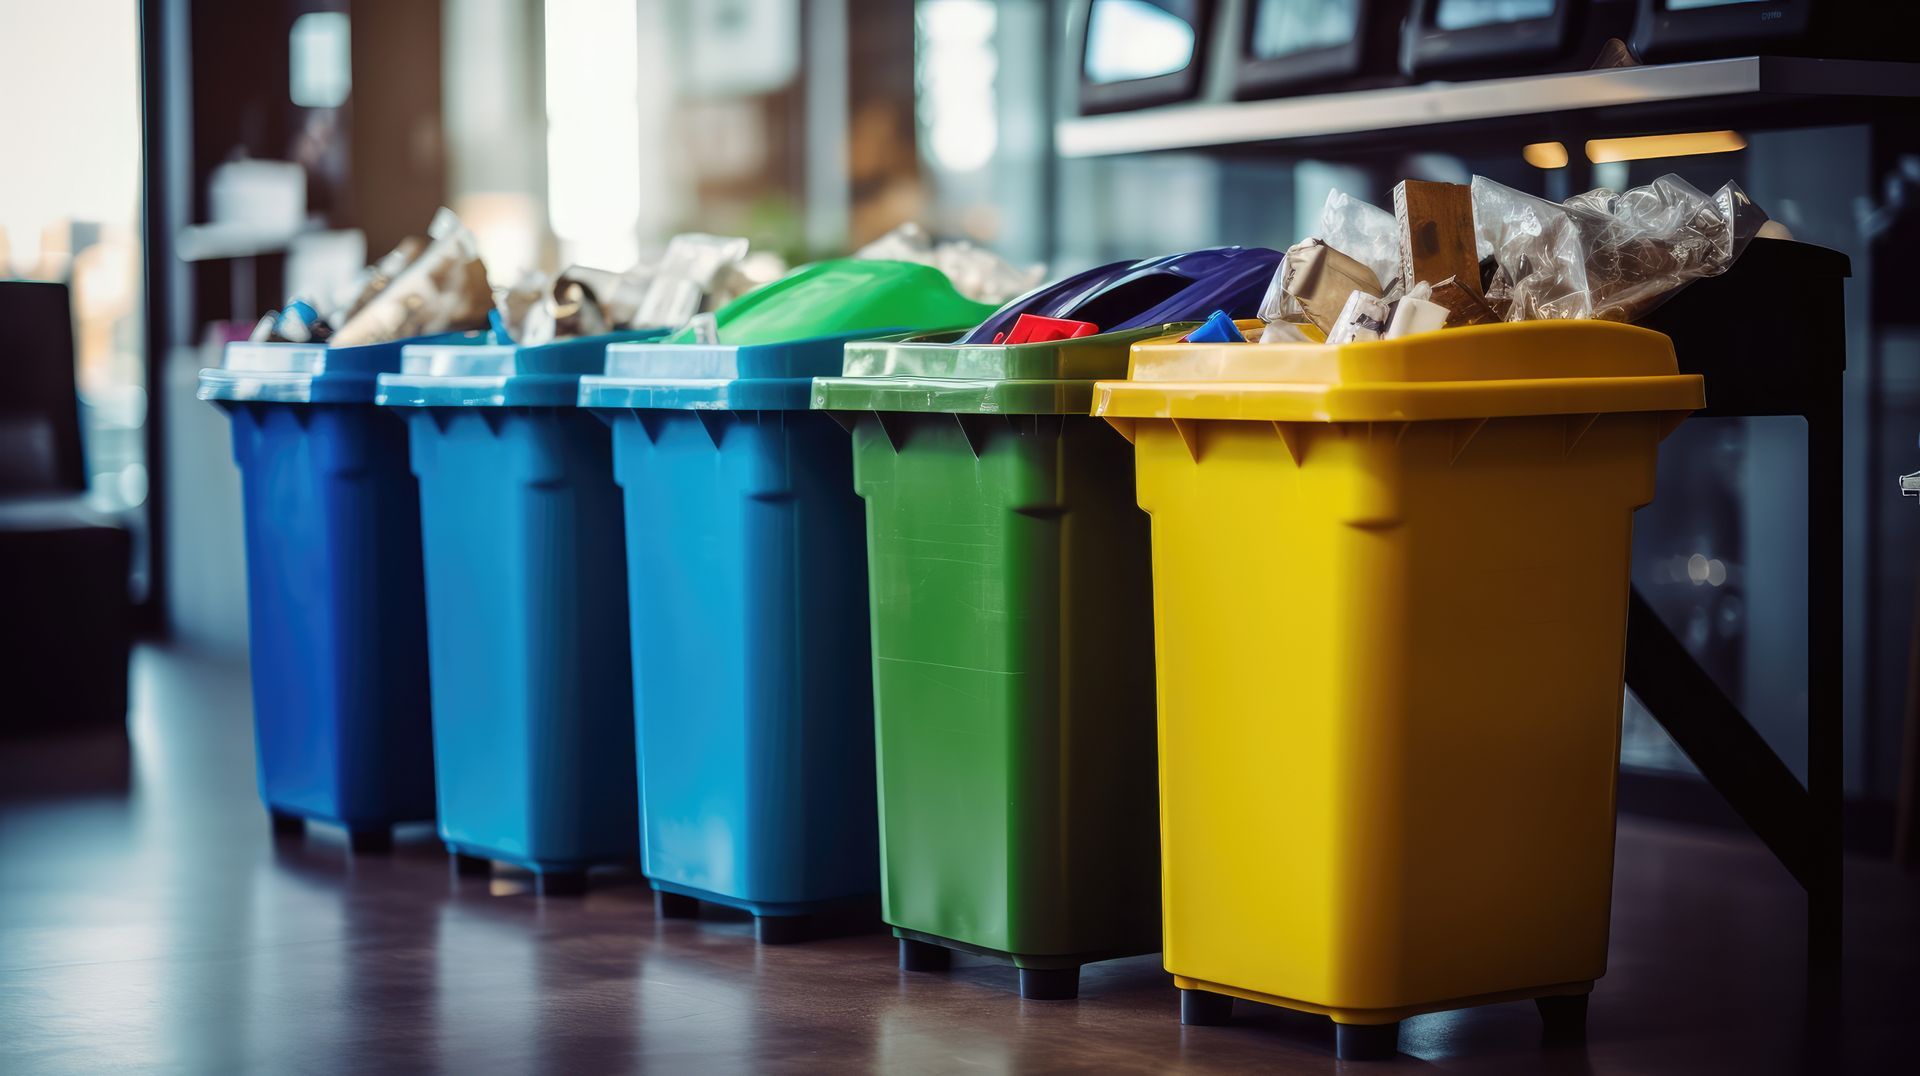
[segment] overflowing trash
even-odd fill
[[[384,343],[434,334],[492,329],[506,342],[534,345],[634,328],[680,328],[700,314],[785,273],[785,262],[774,255],[749,256],[748,239],[693,233],[674,236],[657,261],[643,261],[621,272],[575,264],[552,276],[535,271],[508,287],[492,289],[473,235],[450,209],[438,210],[425,237],[409,237],[355,277],[336,301],[301,297],[262,317],[249,336],[255,342],[324,343],[342,347]]]
[[[1673,174],[1621,193],[1599,188],[1557,204],[1476,176],[1469,185],[1408,180],[1395,187],[1392,213],[1335,190],[1325,202],[1317,234],[1289,248],[1274,275],[1258,313],[1265,326],[1259,341],[1349,343],[1503,321],[1579,318],[1631,322],[1644,316],[1693,280],[1724,273],[1769,219],[1732,181],[1710,196]]]
[[[318,321],[309,326],[310,339],[340,346],[356,346],[436,333],[484,328],[494,300],[474,236],[450,209],[437,212],[428,229],[429,240],[381,285],[375,286],[362,304],[336,314],[331,321]],[[387,257],[397,265],[409,245],[405,244]]]
[[[962,295],[977,302],[1000,304],[1032,289],[1044,279],[1044,266],[1036,264],[1021,269],[991,251],[965,240],[935,240],[917,223],[908,221],[858,250],[853,256],[864,259],[905,261],[931,266],[944,272]]]

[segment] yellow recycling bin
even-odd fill
[[[1139,343],[1126,381],[1097,383],[1093,410],[1135,444],[1138,502],[1151,516],[1156,638],[1165,964],[1181,989],[1183,1023],[1225,1023],[1235,997],[1331,1016],[1340,1057],[1392,1055],[1402,1017],[1496,1001],[1538,997],[1550,1031],[1583,1032],[1586,996],[1606,968],[1632,514],[1653,498],[1658,443],[1704,399],[1701,377],[1679,374],[1667,336],[1619,323],[1560,321],[1470,327],[1356,345]]]

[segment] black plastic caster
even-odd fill
[[[655,890],[653,896],[655,915],[657,919],[694,919],[698,917],[699,909],[699,901],[693,897],[681,894]]]
[[[898,943],[898,961],[901,970],[912,972],[940,972],[951,968],[952,951],[943,946],[913,939],[899,938]]]
[[[491,861],[485,858],[454,851],[449,857],[454,874],[459,877],[470,877],[485,876],[491,873]]]
[[[755,916],[755,934],[757,942],[763,945],[785,945],[807,940],[809,923],[805,916]]]
[[[1180,992],[1180,1021],[1185,1026],[1225,1026],[1231,1022],[1233,997],[1226,995],[1213,993],[1203,990],[1182,988]]]
[[[300,836],[305,833],[305,819],[300,816],[276,810],[270,810],[271,833],[276,837],[291,837]]]
[[[1585,1041],[1590,994],[1537,997],[1535,1001],[1543,1023],[1543,1039],[1550,1043],[1576,1043]]]
[[[568,897],[584,895],[587,888],[587,876],[585,871],[541,871],[536,873],[536,886],[538,894],[543,897]]]
[[[1019,991],[1023,1000],[1071,1000],[1077,998],[1080,969],[1076,967],[1055,969],[1019,968]]]
[[[1336,1024],[1336,1057],[1341,1060],[1364,1061],[1391,1059],[1397,1055],[1399,1022],[1375,1025]]]
[[[390,852],[393,847],[393,836],[391,826],[377,827],[350,827],[348,831],[348,841],[351,851],[356,854],[383,853]]]

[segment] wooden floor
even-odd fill
[[[244,671],[160,650],[138,654],[130,750],[111,739],[0,745],[0,1072],[384,1072],[671,1072],[1332,1071],[1332,1033],[1326,1021],[1241,1003],[1234,1027],[1181,1029],[1171,983],[1153,956],[1090,967],[1077,1002],[1020,1002],[1011,970],[963,959],[948,976],[898,973],[891,940],[875,932],[789,947],[757,947],[745,918],[656,922],[644,883],[632,875],[597,875],[586,897],[535,897],[524,874],[455,881],[429,828],[405,833],[392,855],[351,857],[336,831],[275,843],[256,798]],[[1595,994],[1586,1047],[1544,1049],[1530,1003],[1410,1020],[1397,1062],[1343,1065],[1350,1072],[1912,1072],[1920,971],[1920,885],[1880,863],[1851,863],[1844,1028],[1813,1031],[1804,1015],[1800,891],[1751,838],[1626,818],[1620,827],[1611,968]]]

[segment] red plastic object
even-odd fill
[[[1010,332],[996,335],[993,342],[997,344],[1015,344],[1045,342],[1076,338],[1098,333],[1098,326],[1089,322],[1022,314],[1016,320]]]

